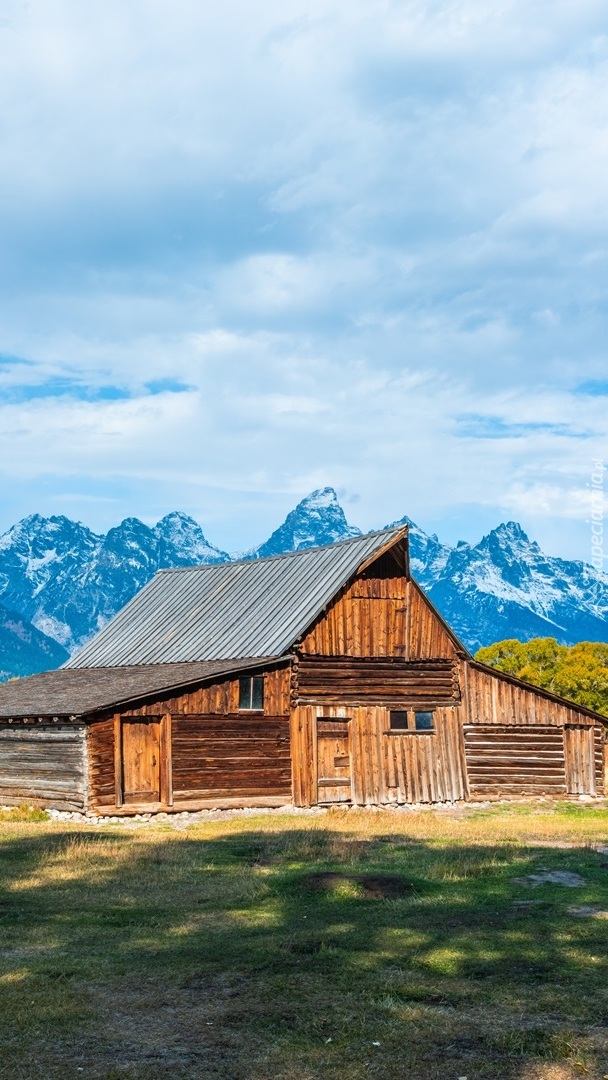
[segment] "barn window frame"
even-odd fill
[[[264,675],[255,675],[253,676],[243,676],[239,678],[239,703],[238,707],[239,711],[256,712],[264,712]]]
[[[432,706],[419,707],[407,707],[403,709],[389,709],[389,726],[385,733],[391,735],[431,735],[436,733],[435,720],[435,708]],[[430,723],[425,723],[421,717],[430,717]]]

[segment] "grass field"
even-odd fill
[[[608,844],[608,809],[561,805],[444,812],[333,812],[313,817],[259,816],[208,822],[179,829],[172,824],[103,827],[17,820],[18,815],[0,814],[0,1078],[138,1080],[205,1078],[212,1080],[460,1080],[566,1080],[583,1075],[596,1080],[608,1075],[608,918],[608,856],[596,848]],[[584,885],[533,884],[526,876],[557,870],[581,874]],[[572,908],[592,910],[583,918]]]

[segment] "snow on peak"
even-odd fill
[[[213,546],[206,538],[200,525],[190,516],[180,511],[175,511],[164,516],[156,525],[153,531],[159,545],[160,565],[166,566],[185,565],[226,561],[229,557],[226,553]]]
[[[332,507],[340,508],[336,492],[332,487],[327,486],[321,489],[316,489],[307,496],[298,504],[298,508],[305,508],[309,510],[323,510]]]
[[[361,531],[356,527],[349,524],[333,488],[326,487],[312,492],[298,503],[294,509],[289,512],[283,524],[275,530],[267,541],[249,553],[249,557],[259,558],[312,547],[328,545],[338,541],[361,535]]]
[[[519,523],[514,521],[508,521],[500,524],[488,535],[495,536],[511,541],[530,543],[531,541]]]

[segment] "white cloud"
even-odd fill
[[[493,514],[521,513],[559,548],[565,520],[574,524],[564,543],[569,551],[586,542],[574,527],[590,446],[598,450],[605,430],[601,397],[572,393],[577,382],[606,379],[605,263],[608,257],[606,202],[608,40],[600,0],[508,0],[498,5],[479,0],[306,0],[229,1],[221,6],[181,0],[109,0],[96,9],[73,0],[5,4],[0,22],[0,231],[0,353],[29,362],[0,364],[0,469],[14,489],[5,501],[5,517],[48,507],[61,489],[73,511],[78,490],[87,492],[102,526],[115,505],[145,517],[180,504],[225,527],[228,546],[245,546],[274,524],[293,499],[319,483],[333,483],[356,497],[359,525],[379,525],[407,511],[424,523],[452,521],[468,536]],[[156,392],[168,379],[190,388],[180,393]],[[126,394],[125,400],[103,400],[103,393]]]

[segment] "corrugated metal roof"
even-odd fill
[[[191,662],[221,658],[281,655],[293,644],[361,565],[405,535],[404,528],[373,533],[331,545],[268,558],[160,571],[107,625],[66,664],[66,668]]]
[[[276,658],[259,657],[180,664],[159,664],[96,668],[62,669],[43,673],[12,681],[0,686],[0,718],[83,715],[157,694],[169,692],[219,676],[243,670],[261,668],[276,662]]]

